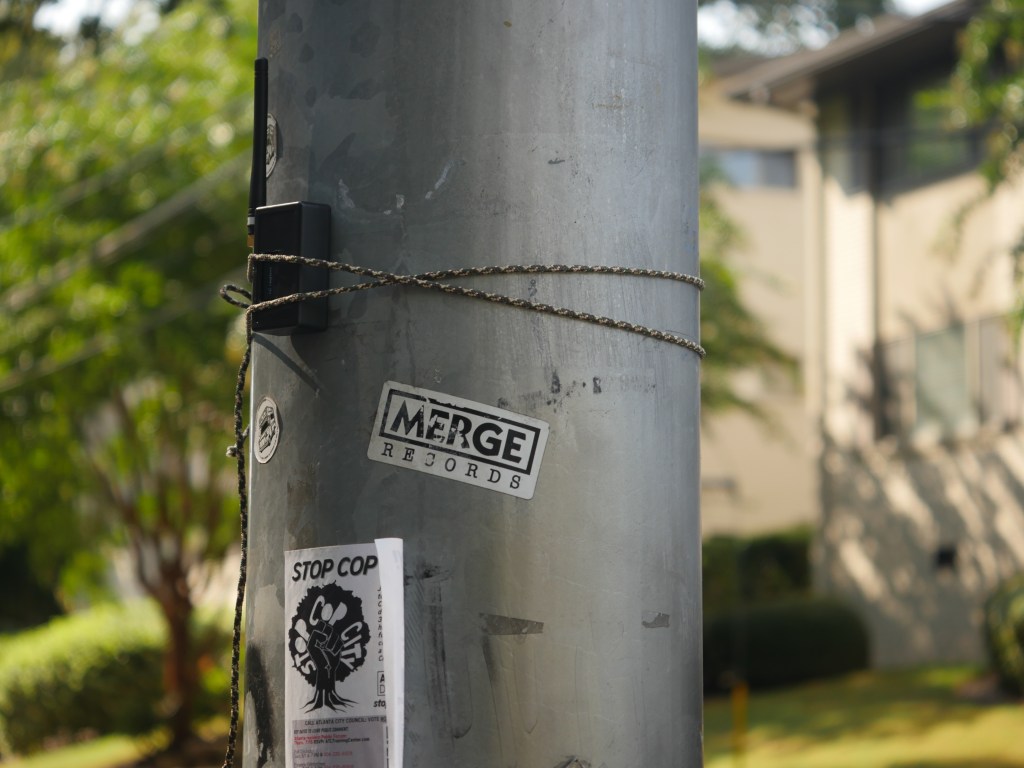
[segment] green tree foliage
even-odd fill
[[[716,185],[722,183],[713,167],[704,167],[701,173],[699,211],[701,274],[706,283],[701,302],[701,341],[707,352],[702,368],[701,400],[703,413],[712,414],[733,409],[742,410],[760,419],[768,418],[758,404],[743,397],[732,384],[734,375],[741,370],[756,369],[791,376],[795,371],[795,360],[772,341],[764,324],[752,309],[743,302],[738,277],[730,262],[730,257],[742,244],[742,234],[733,220],[727,215],[715,195]]]
[[[1001,583],[985,603],[983,630],[990,662],[1003,688],[1018,696],[1024,695],[1024,571]]]
[[[171,640],[165,675],[173,705],[175,736],[187,737],[197,677],[188,631],[193,585],[204,564],[219,560],[235,537],[233,485],[223,448],[231,441],[230,404],[234,366],[224,347],[235,314],[215,297],[218,285],[243,273],[252,58],[255,47],[254,7],[238,2],[217,10],[205,3],[184,3],[166,16],[154,31],[141,36],[131,20],[102,47],[78,40],[60,53],[60,63],[41,69],[20,66],[29,48],[8,62],[24,74],[0,83],[0,394],[3,416],[0,422],[0,538],[27,543],[36,566],[54,572],[102,562],[104,542],[131,552],[140,585],[159,603]]]
[[[951,124],[957,128],[973,126],[987,129],[986,162],[981,169],[992,188],[1019,172],[1023,159],[1021,128],[1024,124],[1024,0],[994,0],[982,8],[968,24],[961,40],[961,54],[952,79],[952,101]]]
[[[1018,177],[1024,164],[1024,145],[1021,131],[1024,126],[1024,0],[992,0],[981,7],[962,34],[960,57],[953,74],[949,91],[943,95],[949,107],[950,126],[956,129],[973,128],[983,131],[985,155],[980,170],[987,183],[989,195],[1003,184]],[[1024,286],[1024,231],[1012,249],[1018,289]],[[975,199],[958,213],[955,229],[958,234],[963,220],[971,214],[980,201]],[[1017,303],[1016,322],[1018,333],[1024,324],[1024,298]]]
[[[0,546],[0,583],[5,586],[0,592],[0,635],[39,625],[62,612],[49,583],[42,580],[28,562],[26,548],[15,545]]]
[[[38,34],[34,26],[34,20],[39,9],[48,0],[0,0],[0,34],[12,33],[12,37],[22,40],[27,40]]]
[[[32,25],[40,6],[44,4],[45,0],[0,0],[0,82],[27,75],[33,73],[37,74],[52,66],[60,47],[60,40]]]
[[[802,47],[819,47],[842,31],[874,16],[893,10],[892,0],[699,0],[698,7],[712,9],[731,30],[731,40],[725,43],[726,47],[751,50],[770,55],[785,54]]]

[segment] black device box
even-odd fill
[[[330,259],[330,205],[301,201],[260,207],[255,210],[254,239],[254,253],[295,255],[325,261]],[[328,270],[308,265],[256,261],[253,267],[253,303],[259,303],[295,294],[323,290],[328,287]],[[327,327],[327,298],[304,300],[253,312],[253,331],[276,335],[322,331]]]

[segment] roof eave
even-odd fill
[[[875,18],[869,32],[855,29],[848,30],[822,49],[801,51],[782,58],[768,61],[718,83],[719,92],[730,98],[773,104],[784,107],[794,107],[813,95],[816,82],[823,74],[836,71],[855,62],[862,62],[895,45],[902,45],[911,39],[946,25],[963,26],[981,5],[980,0],[956,0],[917,17],[883,16]]]

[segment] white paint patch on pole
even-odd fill
[[[370,544],[341,545],[285,552],[285,716],[287,733],[286,768],[401,768],[404,733],[404,648],[403,547],[400,539],[382,539]]]
[[[543,421],[457,397],[388,381],[384,384],[367,452],[369,459],[528,499],[533,497],[548,436],[548,424]]]

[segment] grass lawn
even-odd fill
[[[732,752],[731,709],[728,697],[709,699],[705,707],[705,768],[1024,768],[1024,703],[980,705],[957,698],[955,691],[974,677],[974,670],[966,668],[938,668],[912,671],[862,674],[780,691],[753,694],[750,699],[746,755],[738,759]],[[108,737],[4,763],[11,768],[109,768],[124,765],[154,746],[153,738],[141,741],[120,737]],[[211,723],[210,732],[224,729],[224,723]]]
[[[125,768],[134,764],[142,758],[147,758],[147,762],[169,742],[168,730],[161,728],[146,736],[133,738],[125,736],[112,735],[22,757],[0,762],[3,768],[83,768]],[[171,759],[165,756],[155,764],[163,766],[171,764],[182,767],[220,768],[223,759],[227,730],[227,718],[216,717],[196,727],[196,739],[189,743],[187,757]],[[235,764],[241,766],[240,755]]]
[[[146,753],[149,743],[121,736],[108,736],[46,752],[42,752],[23,758],[16,758],[3,764],[12,768],[110,768],[124,764],[140,757]]]
[[[1024,768],[1024,704],[979,705],[956,697],[956,689],[973,678],[974,670],[963,668],[939,668],[910,671],[860,674],[834,681],[820,682],[781,691],[751,694],[745,757],[739,758],[732,753],[731,709],[728,697],[709,699],[705,707],[705,768]]]

